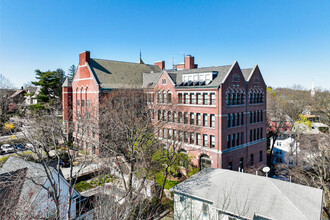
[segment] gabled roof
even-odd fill
[[[249,81],[250,76],[252,75],[253,71],[254,68],[248,68],[246,69],[241,69],[243,75],[246,81]]]
[[[0,169],[0,175],[4,175],[7,173],[13,172],[22,169],[26,169],[26,173],[23,185],[19,195],[20,201],[29,202],[31,203],[26,205],[28,206],[32,204],[40,191],[41,191],[48,180],[47,175],[42,164],[30,162],[23,160],[23,159],[12,156],[6,162]],[[52,167],[50,167],[50,171],[57,173],[58,171]],[[69,188],[69,186],[64,177],[60,176],[64,181]],[[74,191],[75,194],[79,194],[75,189]]]
[[[17,90],[9,97],[12,98],[13,98],[17,96],[22,93],[23,93],[27,92],[23,89],[19,89],[21,90]]]
[[[97,80],[100,84],[101,88],[107,89],[116,88],[128,88],[141,87],[143,83],[143,73],[158,72],[161,70],[158,66],[144,64],[125,62],[108,60],[96,59],[90,59],[90,67],[96,77]]]
[[[318,220],[321,218],[322,204],[322,190],[297,184],[256,175],[238,172],[224,169],[209,168],[203,170],[184,181],[173,188],[174,192],[180,193],[210,202],[213,206],[219,210],[236,215],[240,215],[245,218],[251,219],[255,216],[260,216],[272,219],[276,219],[289,220],[293,219],[308,220]]]
[[[14,207],[18,204],[25,177],[27,172],[27,168],[23,168],[14,171],[3,173],[0,174],[0,213],[4,214],[11,210],[15,210],[16,209]]]

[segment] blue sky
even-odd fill
[[[97,58],[137,62],[139,58],[139,50],[141,49],[144,62],[149,63],[160,60],[165,60],[167,69],[171,66],[173,56],[175,63],[183,62],[183,53],[194,55],[199,67],[232,64],[236,59],[242,68],[252,67],[258,64],[268,85],[275,87],[291,86],[299,84],[306,88],[310,88],[313,80],[316,87],[330,89],[330,0],[256,0],[180,1],[142,0],[138,1],[62,0],[0,0],[0,73],[7,77],[18,87],[29,81],[34,80],[35,75],[34,70],[39,68],[43,71],[61,68],[67,71],[72,64],[77,65],[79,52],[86,50],[91,51],[91,57]]]

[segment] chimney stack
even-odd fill
[[[81,52],[79,55],[79,66],[85,65],[86,61],[89,65],[90,61],[90,52],[88,51],[83,51],[85,52]]]
[[[165,61],[158,61],[153,64],[156,66],[157,66],[162,70],[166,69],[165,68]]]
[[[194,57],[190,55],[186,55],[184,59],[184,69],[193,69],[197,68],[198,65],[194,63]]]

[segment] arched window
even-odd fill
[[[211,167],[211,160],[209,156],[205,154],[204,154],[200,156],[200,168],[201,170],[207,168]]]
[[[230,92],[227,92],[226,95],[226,104],[229,105],[230,103]]]
[[[167,94],[164,90],[163,92],[163,96],[162,100],[163,98],[163,103],[167,103]]]
[[[171,103],[172,101],[172,95],[168,90],[167,95],[167,103]]]

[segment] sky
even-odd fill
[[[171,68],[173,58],[175,63],[182,63],[184,54],[192,54],[200,67],[228,65],[237,60],[241,68],[250,68],[258,64],[267,85],[274,87],[291,87],[298,85],[310,90],[313,81],[316,88],[330,89],[330,0],[218,0],[214,1],[184,0],[138,0],[134,1],[120,0],[116,1],[86,0],[0,0],[0,73],[6,77],[17,87],[35,79],[35,69],[45,71],[60,68],[67,72],[71,65],[77,65],[79,53],[86,50],[90,51],[93,58],[135,62],[139,61],[139,53],[141,48],[143,62],[151,64],[160,60],[165,60],[167,68]]]

